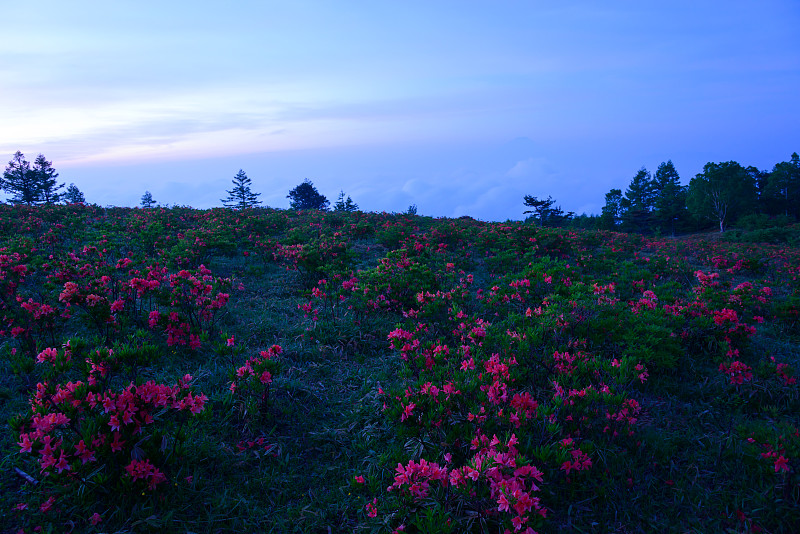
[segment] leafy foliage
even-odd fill
[[[723,232],[728,222],[754,210],[757,199],[756,185],[754,179],[742,166],[734,161],[719,163],[706,163],[703,172],[695,176],[690,182],[687,201],[689,209],[695,217],[715,221],[719,227],[719,231]]]
[[[672,161],[661,162],[654,177],[643,167],[634,177],[623,195],[620,189],[612,189],[608,194],[598,222],[600,228],[641,233],[676,234],[707,229],[708,221],[713,221],[722,232],[731,225],[743,226],[756,217],[768,223],[761,228],[786,226],[796,220],[799,215],[795,206],[800,205],[800,158],[794,153],[789,161],[776,164],[771,172],[763,171],[751,166],[745,168],[736,162],[706,163],[703,172],[693,178],[688,187],[683,185]]]

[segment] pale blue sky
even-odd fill
[[[414,202],[422,215],[521,219],[523,195],[552,196],[568,211],[598,213],[610,187],[624,189],[641,166],[654,171],[660,162],[671,158],[685,183],[707,162],[733,160],[767,170],[800,149],[800,1],[553,2],[491,1],[318,2],[32,1],[3,4],[4,23],[0,49],[0,155],[22,150],[31,161],[40,152],[53,162],[63,181],[76,183],[91,203],[135,206],[146,189],[160,202],[207,208],[219,204],[238,169],[244,169],[268,206],[288,207],[287,191],[308,177],[333,202],[341,188],[366,211],[402,211]]]

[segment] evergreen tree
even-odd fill
[[[757,200],[756,209],[758,213],[767,214],[779,214],[780,212],[773,213],[776,207],[770,194],[768,181],[771,173],[767,171],[760,170],[753,166],[750,166],[745,169],[751,176],[755,184]]]
[[[549,209],[547,215],[547,225],[553,227],[562,227],[568,225],[569,223],[575,216],[575,212],[564,212],[560,205],[556,207]]]
[[[547,199],[539,199],[536,197],[529,195],[524,195],[524,205],[527,207],[531,207],[533,209],[524,211],[523,214],[533,214],[534,222],[538,221],[540,226],[544,226],[552,212],[553,212],[552,207],[555,202],[550,195]]]
[[[17,204],[22,203],[30,205],[37,203],[41,197],[36,174],[30,169],[30,163],[26,160],[21,152],[17,151],[12,157],[5,169],[0,185],[5,192],[11,195],[10,202]]]
[[[325,196],[319,193],[310,180],[305,179],[304,182],[292,189],[287,196],[290,200],[290,209],[299,210],[313,209],[325,211],[329,207],[329,202]]]
[[[51,162],[47,161],[43,154],[39,154],[34,162],[30,172],[32,172],[39,191],[39,201],[43,202],[46,204],[51,204],[59,202],[61,195],[58,191],[64,187],[64,183],[57,184],[56,179],[59,175],[52,166]]]
[[[405,213],[408,215],[417,215],[417,205],[415,204],[411,204]]]
[[[78,188],[74,183],[71,183],[63,196],[63,200],[70,204],[77,203],[85,203],[86,201],[84,195]]]
[[[334,206],[334,211],[338,211],[351,212],[358,211],[359,208],[357,204],[353,202],[349,195],[347,197],[345,201],[344,191],[340,190],[340,194]]]
[[[698,174],[690,181],[687,199],[687,204],[690,212],[699,219],[706,219],[714,221],[719,225],[719,229],[722,233],[728,223],[735,220],[742,215],[754,212],[757,201],[757,193],[755,181],[752,175],[737,162],[730,161],[722,163],[707,163],[704,167],[703,173]]]
[[[150,208],[155,206],[156,202],[153,198],[151,193],[149,191],[145,191],[145,192],[141,198],[141,206],[144,208]]]
[[[605,204],[602,209],[600,219],[600,228],[607,230],[615,230],[619,225],[621,220],[622,210],[621,202],[622,198],[622,193],[621,189],[611,189],[605,196]]]
[[[553,207],[555,200],[550,196],[546,199],[538,199],[537,197],[526,195],[524,198],[524,205],[533,209],[522,212],[525,214],[532,213],[534,222],[538,221],[540,226],[550,226],[554,227],[563,226],[569,222],[574,216],[574,212],[565,213],[560,206]]]
[[[680,184],[680,178],[671,160],[666,163],[662,162],[659,166],[653,180],[654,204],[653,219],[656,226],[663,232],[668,232],[674,236],[676,228],[686,220],[687,213],[686,208],[686,188]]]
[[[229,195],[227,199],[221,200],[226,207],[231,207],[241,209],[245,209],[249,207],[254,207],[262,202],[256,199],[261,193],[252,193],[250,187],[251,181],[243,170],[240,170],[232,180],[234,187],[231,191],[226,191]]]
[[[569,221],[568,228],[574,228],[590,230],[596,230],[601,228],[602,217],[594,214],[590,215],[586,213],[584,213],[575,216]]]
[[[793,153],[789,162],[782,162],[775,165],[767,177],[764,189],[764,198],[768,213],[772,215],[784,214],[796,218],[800,215],[800,155]]]
[[[651,225],[654,196],[653,183],[650,174],[643,166],[633,178],[628,187],[623,198],[619,201],[622,209],[622,225],[625,230],[645,233],[649,231]]]

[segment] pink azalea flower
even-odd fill
[[[776,473],[782,470],[788,472],[791,470],[788,464],[788,459],[782,455],[775,459],[774,468]]]
[[[40,506],[40,510],[44,513],[47,513],[52,507],[55,502],[55,497],[51,497]]]

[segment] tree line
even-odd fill
[[[48,161],[43,154],[39,154],[32,164],[26,160],[23,153],[17,151],[7,165],[0,181],[0,188],[11,196],[10,202],[18,204],[36,205],[41,204],[53,204],[63,201],[69,203],[80,203],[85,202],[84,194],[72,183],[63,193],[64,183],[58,184],[56,179],[59,175],[52,166],[52,162]]]
[[[319,192],[310,180],[306,179],[300,184],[291,190],[287,196],[290,201],[290,209],[299,210],[306,210],[310,209],[326,211],[331,204],[326,197]],[[244,209],[260,205],[261,201],[257,199],[260,193],[253,193],[250,186],[252,182],[241,168],[232,181],[235,187],[227,191],[228,197],[222,200],[224,206],[237,209]],[[345,194],[342,190],[333,208],[334,211],[354,212],[359,210],[359,206],[353,201],[349,195],[345,198]]]
[[[762,171],[753,166],[745,167],[734,161],[706,164],[702,172],[693,177],[687,186],[682,184],[672,161],[661,162],[654,176],[643,166],[632,178],[626,190],[612,188],[605,196],[605,203],[599,216],[584,214],[576,217],[572,212],[565,214],[552,198],[542,199],[527,194],[524,198],[524,205],[533,209],[524,212],[532,222],[545,226],[562,226],[591,228],[648,234],[672,235],[706,229],[712,226],[722,232],[732,224],[759,219],[771,220],[773,226],[782,226],[797,221],[800,214],[800,157],[794,152],[789,160],[775,164],[771,171]]]
[[[15,204],[35,205],[65,203],[86,203],[85,196],[73,183],[63,192],[64,183],[59,184],[57,180],[58,174],[50,161],[40,153],[31,165],[21,151],[17,151],[7,165],[0,181],[0,189],[10,196],[9,202]],[[226,208],[243,209],[260,206],[261,202],[258,198],[260,194],[251,191],[251,180],[241,168],[233,179],[233,188],[226,191],[229,196],[221,201]],[[307,179],[289,192],[290,209],[308,209],[327,210],[330,204],[326,197],[320,194],[310,180]],[[350,212],[359,210],[359,206],[342,191],[333,207],[334,211],[343,211]],[[145,191],[140,200],[140,205],[145,208],[152,208],[158,204],[149,191]]]
[[[305,179],[302,183],[290,190],[287,196],[290,202],[289,209],[298,210],[316,210],[327,211],[330,207],[330,201],[317,190],[312,181]],[[224,206],[237,209],[244,209],[257,206],[262,203],[257,198],[261,193],[251,193],[251,181],[241,169],[232,180],[234,187],[227,191],[228,197],[222,200]],[[349,195],[345,196],[344,190],[340,190],[340,194],[333,206],[333,211],[340,212],[352,212],[359,211],[359,207]],[[417,215],[417,205],[412,204],[405,213],[412,215]]]
[[[672,161],[662,162],[653,176],[644,166],[634,175],[625,191],[612,188],[605,196],[605,202],[600,215],[565,213],[552,197],[540,198],[526,194],[523,200],[529,221],[542,226],[591,228],[648,234],[670,235],[706,229],[712,225],[721,232],[737,222],[761,218],[771,220],[773,226],[782,226],[797,221],[800,216],[800,157],[795,151],[789,160],[775,164],[771,171],[762,171],[753,166],[745,167],[734,161],[705,164],[703,171],[692,178],[688,185],[683,185]],[[31,205],[86,202],[83,194],[73,183],[63,192],[64,184],[57,181],[59,175],[49,160],[40,153],[31,164],[18,150],[7,165],[0,181],[0,188],[8,194],[11,203]],[[233,187],[222,202],[225,207],[243,209],[260,206],[259,193],[252,192],[250,179],[241,168],[232,181]],[[289,192],[290,209],[301,210],[311,209],[328,210],[331,203],[316,188],[310,180],[306,179]],[[341,190],[333,211],[351,212],[359,210],[359,206]],[[145,191],[140,206],[147,208],[155,206],[156,202],[149,191]],[[416,205],[411,205],[406,213],[416,214]]]

